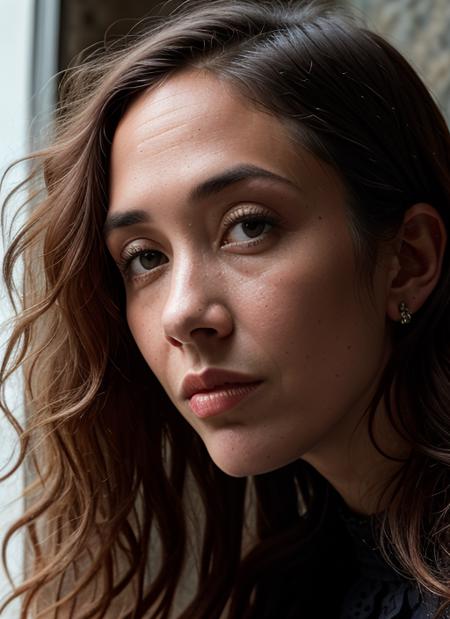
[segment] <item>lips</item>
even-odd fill
[[[218,388],[231,387],[236,387],[248,384],[255,384],[262,381],[256,377],[226,370],[210,368],[199,374],[188,374],[183,380],[181,388],[181,394],[184,399],[190,399],[194,394],[210,392]]]

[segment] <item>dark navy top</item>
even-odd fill
[[[265,571],[263,561],[254,603],[250,614],[242,614],[242,618],[261,619],[433,619],[441,603],[437,597],[420,589],[415,581],[407,578],[388,564],[377,546],[378,517],[360,515],[350,510],[338,493],[330,486],[328,490],[325,508],[321,514],[317,512],[313,518],[319,522],[306,541],[294,525],[284,536],[279,546],[272,544],[271,553],[280,553],[281,557],[275,566]],[[283,556],[286,546],[292,551]],[[450,619],[449,611],[441,619]]]
[[[439,605],[438,600],[428,592],[421,592],[414,581],[406,579],[385,561],[374,540],[375,518],[368,516],[363,516],[353,513],[343,502],[338,504],[337,511],[345,526],[350,538],[355,562],[355,570],[356,578],[345,595],[339,619],[432,619]],[[450,614],[448,613],[443,616],[449,618]]]

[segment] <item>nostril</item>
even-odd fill
[[[182,346],[182,342],[170,336],[166,336],[167,339],[169,343],[175,347],[180,347]]]
[[[217,330],[213,328],[201,327],[200,327],[192,330],[191,334],[195,334],[199,332],[206,334],[208,336],[212,336],[217,335]]]
[[[167,341],[174,347],[179,347],[185,344],[193,344],[195,340],[207,342],[212,341],[218,338],[223,338],[229,335],[233,330],[233,321],[229,310],[223,305],[216,303],[204,306],[202,313],[197,315],[199,306],[196,304],[191,308],[189,303],[176,306],[174,302],[167,310],[162,320],[162,326]]]

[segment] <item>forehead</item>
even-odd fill
[[[225,125],[228,130],[232,128],[240,132],[246,128],[254,133],[262,126],[271,134],[284,133],[283,124],[273,116],[256,108],[255,104],[243,96],[230,82],[219,78],[207,71],[191,70],[178,73],[165,80],[160,84],[145,91],[129,106],[118,127],[115,137],[120,140],[124,133],[134,132],[137,136],[140,132],[142,139],[164,139],[166,132],[178,132],[181,136],[189,127],[192,132],[192,137],[218,135]]]
[[[284,177],[297,185],[301,184],[300,176],[316,177],[319,184],[324,180],[322,176],[335,177],[332,171],[306,153],[291,137],[289,126],[274,116],[257,108],[255,104],[241,95],[233,85],[205,71],[192,70],[178,73],[161,84],[142,93],[127,109],[117,128],[112,144],[110,184],[110,212],[119,209],[125,204],[143,204],[151,191],[153,204],[160,199],[177,199],[189,192],[193,185],[199,184],[207,178],[240,164],[257,166]]]

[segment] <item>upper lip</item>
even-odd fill
[[[248,383],[259,382],[260,379],[240,373],[226,370],[213,368],[209,368],[199,374],[187,374],[183,380],[181,388],[182,397],[188,399],[198,392],[207,391],[223,386],[227,383]]]

